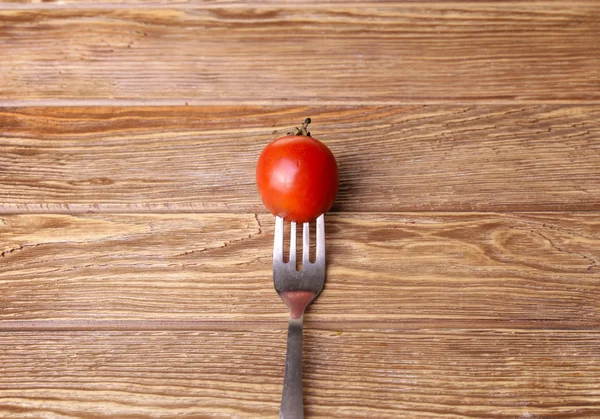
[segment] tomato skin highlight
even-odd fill
[[[312,137],[301,135],[288,135],[275,140],[267,145],[259,157],[256,172],[258,190],[265,205],[273,214],[281,217],[288,221],[292,221],[300,223],[311,221],[331,208],[337,195],[339,183],[339,176],[337,164],[335,158],[327,146]]]

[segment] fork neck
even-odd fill
[[[291,319],[302,319],[302,317],[306,308],[315,297],[315,293],[311,291],[287,291],[281,294],[282,299],[290,310],[290,315]]]

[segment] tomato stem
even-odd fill
[[[292,135],[297,136],[295,135],[306,136],[311,136],[310,132],[307,130],[308,126],[311,122],[311,118],[306,118],[301,127],[301,128],[296,127],[293,131],[288,133],[288,135]]]

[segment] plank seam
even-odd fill
[[[288,319],[283,312],[280,321],[268,320],[242,321],[238,320],[174,321],[146,320],[70,320],[8,320],[0,321],[0,333],[36,331],[44,332],[81,331],[181,331],[224,330],[279,330],[287,329]],[[350,323],[346,320],[332,320],[320,321],[307,318],[305,322],[305,329],[350,331],[368,330],[453,330],[474,331],[478,330],[513,331],[589,331],[600,332],[600,328],[595,327],[567,326],[554,319],[512,319],[508,321],[493,321],[486,325],[482,324],[472,327],[465,327],[462,320],[453,322],[462,324],[460,326],[449,324],[445,326],[432,326],[431,323],[440,323],[440,319],[422,319],[414,320],[406,319],[381,321],[375,320],[363,320]],[[516,327],[509,325],[517,321],[528,323],[531,327],[522,326]],[[472,319],[471,323],[478,323],[478,319]],[[541,322],[545,323],[544,327],[539,326]],[[551,323],[558,323],[554,327]]]
[[[9,11],[66,10],[107,10],[168,9],[197,10],[231,9],[244,10],[260,8],[306,9],[307,4],[301,2],[297,3],[274,2],[270,3],[256,2],[247,2],[243,3],[235,2],[208,4],[204,3],[167,3],[153,1],[155,2],[121,3],[112,2],[98,3],[89,2],[83,3],[59,2],[27,3],[6,3],[0,2],[0,11]],[[355,4],[344,2],[319,2],[309,3],[311,9],[321,9],[345,7],[371,7],[381,9],[399,9],[423,4],[464,5],[471,5],[471,4],[496,6],[503,3],[510,5],[523,2],[520,0],[469,0],[451,1],[429,0],[402,0],[400,1],[376,2],[362,2]],[[565,3],[558,0],[535,1],[538,6],[560,4]],[[595,0],[580,0],[571,2],[570,6],[577,5],[596,4]]]
[[[479,106],[488,105],[497,105],[501,106],[522,104],[527,105],[554,105],[595,106],[600,105],[600,100],[556,99],[522,99],[511,97],[495,99],[483,98],[472,98],[468,99],[453,97],[442,98],[434,98],[391,99],[387,100],[352,99],[332,100],[315,98],[297,99],[289,100],[285,98],[275,98],[263,100],[237,99],[220,100],[216,99],[176,98],[156,99],[25,99],[6,99],[0,100],[0,108],[46,108],[55,107],[59,108],[92,107],[154,107],[221,106],[225,107],[238,106],[346,106],[354,107],[365,106],[398,106],[421,105],[449,105],[464,106],[475,105]]]

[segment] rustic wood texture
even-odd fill
[[[487,214],[483,213],[333,214],[327,217],[328,274],[325,289],[306,317],[315,324],[356,322],[376,327],[418,324],[433,327],[561,327],[597,327],[600,313],[600,217],[598,212],[586,213]],[[273,291],[271,268],[273,219],[272,215],[202,214],[100,214],[96,215],[11,215],[0,218],[1,255],[0,276],[3,292],[0,301],[0,317],[6,330],[42,326],[47,321],[60,320],[63,327],[100,320],[121,328],[120,321],[136,321],[171,322],[244,321],[285,322],[286,308]]]
[[[27,8],[32,9],[45,9],[71,8],[74,6],[78,8],[136,8],[159,7],[170,8],[175,6],[179,8],[185,8],[238,7],[251,8],[266,4],[282,7],[293,5],[309,5],[313,7],[327,7],[338,4],[351,5],[359,7],[366,5],[390,6],[399,5],[409,2],[415,3],[458,2],[453,0],[380,0],[376,2],[366,2],[362,0],[329,0],[325,1],[313,0],[262,0],[255,2],[237,2],[230,0],[1,0],[0,8],[11,9]],[[512,0],[486,0],[487,3],[506,3]],[[539,3],[558,3],[564,0],[543,0]],[[581,0],[576,0],[575,2],[582,2]],[[591,0],[582,0],[586,2]],[[472,0],[462,1],[467,2]]]
[[[321,103],[414,102],[450,101],[598,101],[600,97],[600,7],[597,1],[551,2],[404,2],[391,4],[285,5],[260,5],[184,8],[60,8],[25,10],[0,10],[0,47],[4,50],[0,80],[0,98],[5,100],[72,99],[178,100],[181,105],[186,99],[204,102]]]
[[[312,328],[305,331],[304,380],[307,418],[468,418],[590,418],[600,416],[600,351],[600,335],[597,331],[443,330],[359,330],[348,332]],[[282,380],[286,329],[230,332],[214,329],[201,332],[61,332],[0,334],[0,415],[4,418],[42,417],[131,418],[162,417],[276,417]]]
[[[340,163],[341,190],[333,212],[327,216],[327,278],[325,290],[305,316],[304,379],[307,418],[596,418],[600,416],[600,7],[599,1],[320,1],[137,0],[0,0],[0,418],[57,418],[277,417],[283,377],[287,314],[271,283],[272,216],[266,214],[254,186],[254,165],[262,147],[310,115],[313,133],[330,147]]]
[[[127,212],[154,211],[263,212],[264,208],[255,187],[255,164],[262,148],[270,141],[284,134],[307,116],[314,116],[313,133],[331,148],[340,163],[341,187],[334,211],[362,211],[467,210],[486,211],[600,209],[600,106],[527,105],[487,106],[432,106],[274,107],[168,107],[8,108],[0,110],[0,212],[77,212],[100,211]]]

